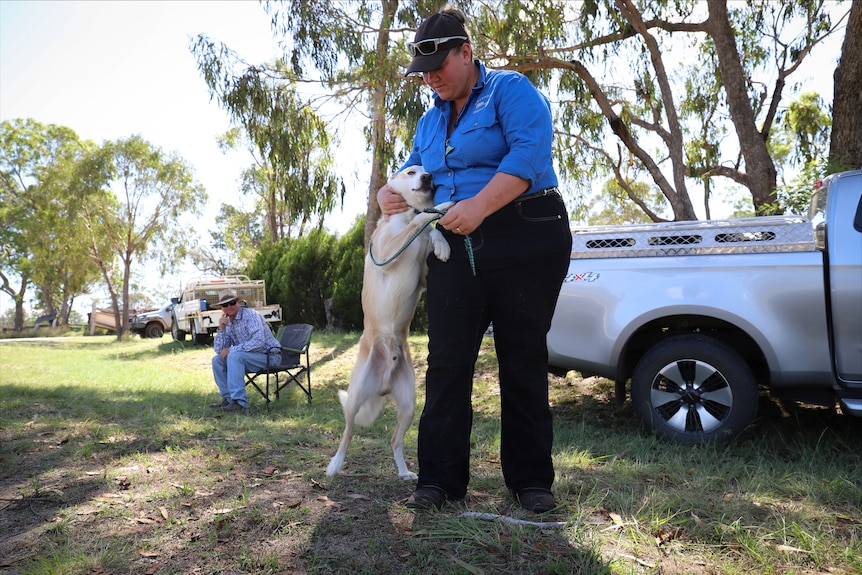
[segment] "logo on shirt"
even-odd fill
[[[474,113],[478,112],[488,105],[491,97],[491,93],[483,95],[476,101],[474,109]]]

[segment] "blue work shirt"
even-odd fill
[[[426,111],[418,123],[411,154],[401,169],[414,165],[422,165],[432,176],[436,188],[434,204],[465,199],[477,195],[498,171],[518,177],[529,182],[526,194],[557,186],[558,182],[552,159],[552,115],[549,101],[523,74],[506,70],[486,70],[484,65],[476,61],[479,68],[478,80],[447,138],[447,128],[453,108],[450,102],[434,94],[434,105]]]

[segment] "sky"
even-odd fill
[[[237,194],[240,171],[252,162],[245,150],[224,155],[217,146],[216,137],[229,129],[229,115],[211,99],[189,48],[191,38],[201,33],[228,45],[249,63],[272,61],[281,53],[271,31],[270,19],[256,0],[141,1],[0,0],[0,121],[29,117],[43,124],[56,124],[73,129],[80,137],[98,143],[138,135],[167,153],[176,152],[194,168],[197,180],[206,188],[209,200],[201,230],[212,230],[222,202],[240,205]],[[336,154],[347,191],[344,207],[328,217],[330,232],[345,233],[358,214],[365,212],[369,168],[363,165],[364,145],[360,139],[346,139]],[[12,305],[10,297],[0,293],[0,314]],[[161,279],[173,285],[174,277]]]

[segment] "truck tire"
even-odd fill
[[[743,358],[729,346],[710,337],[697,334],[686,334],[672,337],[657,344],[648,350],[638,362],[632,375],[631,394],[634,409],[645,428],[666,439],[692,444],[734,440],[753,422],[757,414],[758,392],[755,378]]]
[[[194,342],[199,345],[207,345],[209,342],[209,334],[204,331],[203,333],[199,333],[200,326],[196,325],[196,321],[192,320],[190,326],[192,337]]]
[[[173,340],[180,342],[185,341],[186,336],[186,332],[179,329],[177,318],[174,316],[171,323],[171,333]]]
[[[143,336],[147,338],[154,338],[158,339],[162,338],[164,334],[164,330],[163,326],[159,323],[155,322],[151,322],[145,326],[143,332]]]

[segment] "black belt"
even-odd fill
[[[554,186],[528,194],[519,196],[513,201],[519,202],[533,199],[550,195],[560,195],[558,187]]]

